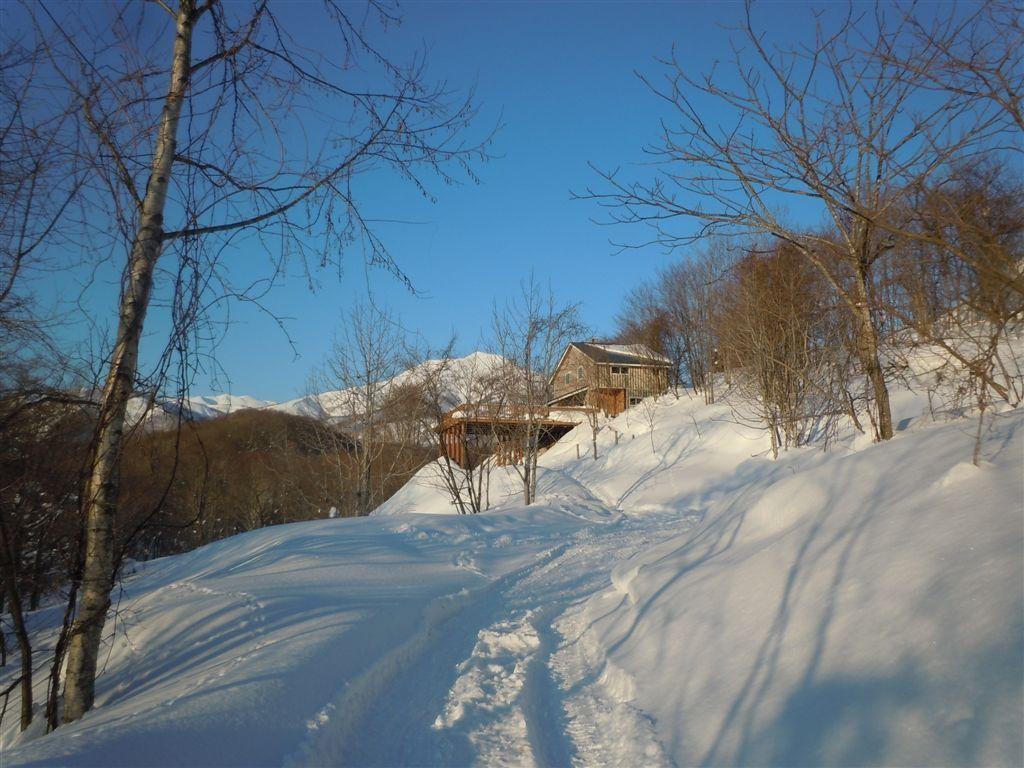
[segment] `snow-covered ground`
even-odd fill
[[[642,408],[625,413],[604,426],[597,461],[589,457],[590,428],[583,424],[541,458],[540,502],[524,509],[512,473],[495,471],[489,513],[458,517],[425,470],[371,518],[294,524],[248,533],[181,556],[150,562],[127,580],[94,711],[46,737],[16,736],[13,716],[4,721],[3,765],[822,765],[1020,765],[1024,760],[1024,409],[1000,413],[984,437],[982,467],[970,465],[976,421],[934,421],[921,397],[899,390],[893,394],[899,434],[881,446],[848,430],[828,451],[806,447],[770,460],[764,436],[732,422],[728,407],[663,396],[648,419]]]

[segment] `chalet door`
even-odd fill
[[[617,415],[625,410],[625,389],[605,389],[600,391],[599,400],[600,407],[603,412],[609,416],[613,416]]]

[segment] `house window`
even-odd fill
[[[611,373],[614,375],[626,375],[627,370],[625,366],[611,366]]]
[[[572,373],[567,371],[564,375],[564,382],[567,386],[568,385],[572,383]]]
[[[640,404],[643,398],[637,397],[629,397],[629,406],[632,407]]]
[[[577,369],[577,377],[580,382],[584,381],[585,377],[585,372],[583,366],[579,366]]]

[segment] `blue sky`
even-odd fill
[[[285,319],[288,338],[271,318],[244,304],[230,308],[231,325],[217,347],[218,375],[201,371],[192,388],[197,395],[224,390],[278,401],[304,394],[310,374],[322,364],[344,311],[370,291],[376,303],[388,307],[429,344],[440,345],[456,332],[462,354],[484,345],[493,302],[502,303],[532,271],[564,301],[580,303],[583,317],[598,337],[610,333],[624,294],[674,256],[649,248],[617,255],[609,238],[641,240],[642,231],[614,231],[591,221],[602,214],[593,204],[570,200],[570,190],[580,190],[597,180],[587,163],[624,168],[643,160],[642,147],[656,138],[663,107],[637,78],[635,70],[656,75],[660,69],[653,57],[666,55],[674,43],[680,59],[696,72],[728,54],[726,25],[737,23],[744,7],[738,3],[458,2],[412,2],[403,4],[404,20],[387,43],[395,51],[430,48],[430,73],[457,86],[475,86],[481,108],[479,128],[502,124],[493,146],[494,159],[477,168],[481,183],[431,186],[438,202],[431,204],[399,179],[373,177],[359,191],[370,215],[413,222],[380,230],[392,253],[418,290],[415,296],[386,272],[365,270],[357,254],[349,253],[342,277],[329,270],[319,275],[313,291],[304,275],[288,275],[266,299],[268,308]],[[758,12],[769,32],[785,37],[811,25],[811,8],[802,4],[763,4]],[[143,350],[144,363],[163,347],[165,328],[155,312]],[[94,286],[92,305],[100,315],[113,313],[113,280]],[[240,253],[232,260],[239,264],[265,263],[260,254]],[[301,26],[301,4],[291,8]]]

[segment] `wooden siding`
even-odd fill
[[[646,397],[657,395],[666,391],[668,387],[667,369],[659,366],[626,366],[626,374],[613,374],[610,370],[611,366],[605,366],[610,386],[616,386],[623,387],[626,391],[627,398]]]
[[[523,419],[466,415],[454,416],[450,413],[445,415],[437,429],[441,436],[439,457],[446,456],[463,468],[473,468],[493,454],[497,465],[517,464],[523,460],[524,451],[525,423]],[[538,418],[534,423],[537,430],[538,451],[544,451],[576,426],[576,422],[549,418]]]
[[[581,388],[587,386],[587,371],[594,363],[575,346],[569,348],[555,372],[552,383],[553,394],[556,398]],[[578,369],[581,365],[584,369],[585,379],[581,382],[578,377]],[[565,373],[570,373],[570,383],[565,383]]]
[[[581,396],[581,402],[591,402],[612,416],[621,413],[630,403],[630,399],[650,397],[664,393],[668,388],[668,367],[663,365],[612,364],[594,361],[575,346],[570,346],[552,378],[551,384],[553,399],[560,399],[583,388],[595,393],[592,397]],[[579,368],[583,368],[583,378],[579,376]],[[565,381],[568,372],[570,381]],[[623,372],[612,372],[613,368]]]

